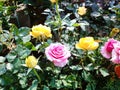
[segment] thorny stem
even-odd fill
[[[59,40],[61,37],[62,25],[61,18],[60,14],[58,8],[59,10],[58,0],[56,3],[56,12],[57,14],[60,27],[58,31],[59,36]]]
[[[36,70],[33,68],[33,71],[34,73],[37,77],[40,83],[41,81],[41,79]]]
[[[84,62],[86,59],[88,55],[88,51],[83,52],[86,54],[84,56],[79,63],[79,65],[80,63],[83,69],[84,70],[85,70],[84,67]]]

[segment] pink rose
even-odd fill
[[[101,50],[101,54],[106,58],[108,59],[111,58],[111,53],[114,48],[113,44],[117,43],[118,41],[113,39],[109,39],[105,44],[106,45],[102,46]]]
[[[68,50],[65,46],[60,43],[54,43],[50,44],[45,50],[45,53],[47,57],[50,61],[54,63],[54,65],[59,67],[63,67],[68,63],[68,59],[71,55],[69,50],[68,52]]]
[[[116,64],[120,64],[120,42],[119,42],[115,44],[114,43],[114,48],[112,52],[112,56],[111,61]]]

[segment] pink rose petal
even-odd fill
[[[47,59],[54,63],[54,65],[59,67],[63,67],[68,63],[68,59],[71,55],[70,52],[63,44],[59,43],[53,43],[49,45],[45,50],[46,57],[49,58]]]

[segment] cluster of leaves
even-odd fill
[[[32,29],[29,27],[21,27],[19,28],[13,24],[9,23],[8,22],[10,16],[13,12],[17,6],[6,6],[8,1],[4,2],[4,1],[0,2],[0,90],[20,90],[18,89],[26,90],[55,90],[53,89],[60,90],[78,90],[76,89],[83,90],[119,90],[120,86],[119,79],[115,76],[114,69],[114,65],[110,61],[103,58],[100,53],[100,48],[94,51],[84,52],[86,51],[79,50],[75,48],[75,45],[81,37],[91,36],[102,41],[99,47],[105,43],[109,37],[110,31],[111,33],[112,28],[120,28],[120,4],[115,5],[111,5],[106,9],[102,9],[105,7],[99,6],[98,2],[93,2],[89,0],[84,1],[84,3],[80,2],[81,3],[72,3],[66,0],[61,0],[58,5],[54,4],[49,6],[50,2],[48,3],[49,8],[47,8],[41,13],[47,16],[44,24],[50,27],[53,35],[52,39],[47,39],[44,43],[32,38],[29,33]],[[44,53],[45,48],[52,42],[59,42],[63,43],[68,46],[71,52],[71,57],[69,58],[69,62],[64,68],[55,67],[52,63],[48,61]],[[28,68],[21,65],[25,63],[25,58],[30,55],[34,55],[37,59],[39,56],[39,61],[38,65],[41,67],[42,71],[37,71],[41,79],[41,83],[39,83],[33,71],[27,73]],[[84,4],[86,5],[87,11],[86,15],[82,16],[79,15],[77,9]],[[22,1],[13,0],[14,2],[23,3],[40,6],[31,0],[20,0]],[[119,34],[114,37],[118,40],[120,40]],[[45,0],[40,0],[43,2]]]

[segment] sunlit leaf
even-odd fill
[[[6,72],[6,68],[5,63],[1,64],[0,65],[0,75],[4,74]]]
[[[38,82],[39,81],[36,80],[32,81],[32,86],[29,87],[28,90],[37,90]]]
[[[108,70],[104,68],[100,68],[100,70],[101,74],[105,77],[109,75]]]
[[[6,58],[2,56],[0,56],[0,63],[3,63],[4,62]]]
[[[44,86],[43,90],[50,90],[49,87],[48,87],[44,85]]]

